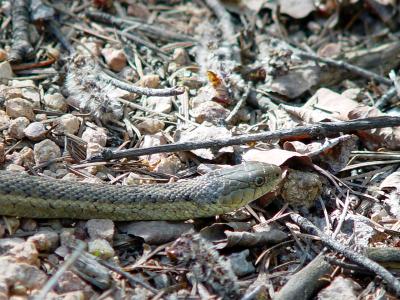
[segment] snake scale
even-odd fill
[[[159,184],[149,184],[133,186],[119,186],[103,184],[93,184],[78,182],[71,182],[28,175],[7,171],[0,171],[0,215],[37,218],[70,218],[83,219],[104,218],[118,221],[141,220],[184,220],[193,218],[208,217],[232,211],[239,208],[273,190],[281,180],[281,169],[277,166],[256,162],[248,162],[234,167],[213,171],[205,175],[173,183]]]

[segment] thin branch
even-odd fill
[[[197,40],[187,35],[181,34],[161,27],[157,25],[145,24],[132,18],[120,18],[103,12],[93,11],[88,11],[86,14],[87,17],[95,21],[101,22],[107,24],[122,27],[125,25],[134,25],[134,29],[144,32],[152,36],[157,38],[161,38],[166,40],[185,41],[191,41],[195,42]]]
[[[12,47],[9,56],[9,61],[14,62],[19,62],[23,60],[32,56],[34,50],[29,40],[28,27],[29,29],[29,5],[30,1],[20,0],[13,0],[12,3]]]
[[[385,107],[391,99],[397,96],[397,89],[393,86],[380,98],[377,100],[374,106],[378,108],[379,109],[381,109]]]
[[[142,87],[127,83],[118,79],[113,77],[104,70],[104,71],[95,76],[101,81],[111,85],[133,93],[149,96],[161,96],[166,97],[179,95],[184,93],[184,87],[177,87],[158,89]]]
[[[390,86],[393,84],[392,80],[380,75],[362,68],[343,61],[340,61],[327,58],[323,58],[317,55],[298,50],[296,49],[295,54],[302,58],[311,60],[324,63],[333,67],[345,69],[364,78],[371,80]]]
[[[400,297],[400,281],[395,277],[386,269],[377,263],[365,256],[359,253],[355,252],[333,239],[318,228],[305,218],[293,212],[290,216],[293,221],[299,225],[302,229],[311,234],[318,236],[325,245],[334,250],[337,251],[347,258],[356,263],[364,267],[378,275],[384,280],[385,280],[388,286],[395,291],[396,295]]]
[[[315,137],[329,136],[333,134],[344,132],[353,132],[357,130],[366,130],[368,129],[400,126],[400,117],[385,116],[383,117],[378,117],[339,122],[321,123],[297,127],[289,129],[278,130],[271,132],[267,132],[223,138],[210,139],[198,142],[184,142],[157,146],[144,148],[140,148],[116,151],[112,151],[107,149],[99,156],[94,157],[89,161],[100,161],[124,158],[131,158],[143,155],[148,155],[157,153],[161,153],[183,151],[188,151],[198,149],[213,148],[217,149],[229,146],[244,144],[251,142],[264,141],[275,139],[298,137],[298,136]]]

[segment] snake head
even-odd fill
[[[220,197],[219,204],[223,207],[230,208],[231,211],[247,204],[273,190],[277,187],[281,180],[282,176],[281,168],[275,165],[258,162],[246,162],[246,163],[222,170],[220,174],[224,179],[224,183],[220,188],[223,192],[223,196]]]

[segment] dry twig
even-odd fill
[[[357,130],[365,130],[375,128],[380,128],[396,126],[400,126],[400,117],[384,116],[386,117],[378,117],[361,119],[349,121],[325,123],[321,123],[270,132],[265,132],[246,135],[242,135],[226,138],[212,139],[199,142],[187,142],[163,145],[145,148],[132,149],[116,151],[106,150],[99,156],[94,157],[89,161],[99,161],[115,159],[135,157],[143,155],[148,155],[156,153],[162,153],[180,151],[188,151],[197,149],[212,148],[222,148],[228,146],[244,144],[251,142],[264,141],[282,138],[289,138],[302,136],[313,137],[330,136],[328,135],[337,134],[341,132],[353,132]]]

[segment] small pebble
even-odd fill
[[[114,256],[115,254],[114,250],[108,241],[103,239],[96,239],[88,242],[88,252],[95,256],[100,258],[103,259],[108,259]]]
[[[161,159],[158,165],[156,166],[155,171],[161,173],[167,174],[174,175],[183,167],[183,165],[180,160],[176,155],[171,155],[169,156]]]
[[[173,53],[172,57],[172,61],[174,62],[179,66],[184,66],[190,63],[190,59],[188,54],[187,51],[183,48],[176,48]]]
[[[44,98],[43,98],[45,106],[48,110],[64,112],[67,112],[68,108],[68,105],[65,99],[61,94],[57,93],[53,94],[48,94],[44,95]]]
[[[69,173],[67,174],[63,177],[60,179],[67,181],[77,182],[80,181],[80,177],[77,176],[77,175],[73,173]]]
[[[154,119],[148,118],[138,124],[137,123],[137,127],[142,133],[147,134],[154,134],[159,132],[163,130],[165,126],[165,123],[162,121],[158,119]]]
[[[151,88],[158,88],[160,84],[160,79],[158,75],[153,74],[149,74],[142,77],[137,83],[139,86]]]
[[[88,221],[87,220],[86,226],[88,233],[89,236],[92,240],[97,239],[104,239],[110,242],[112,241],[115,230],[114,224],[112,220],[106,219],[92,219]]]
[[[87,145],[86,154],[86,159],[88,159],[96,155],[98,155],[102,153],[103,149],[104,148],[100,145],[96,143],[92,143],[90,141]]]
[[[202,103],[196,108],[192,110],[192,113],[197,123],[202,123],[205,121],[212,122],[210,123],[215,123],[221,120],[225,120],[231,112],[227,109],[226,109],[221,105],[215,102],[211,101],[207,101],[207,102]]]
[[[64,133],[68,133],[73,134],[77,133],[80,127],[80,119],[77,117],[71,114],[66,114],[58,118],[54,123],[59,125],[56,128],[56,130]]]
[[[20,98],[9,99],[5,104],[6,106],[6,114],[12,118],[25,117],[29,119],[30,120],[34,120],[35,115],[34,117],[33,107],[31,103],[27,100]]]
[[[119,49],[109,48],[104,48],[101,52],[107,64],[110,68],[112,70],[116,72],[120,71],[126,66],[127,62],[126,56],[123,50]]]
[[[36,221],[36,220],[29,218],[24,218],[21,220],[21,224],[20,226],[22,230],[27,231],[33,231],[37,229],[38,225]]]
[[[61,293],[66,293],[78,291],[82,291],[86,293],[93,293],[93,291],[89,284],[87,283],[82,279],[71,271],[67,270],[60,277],[57,281],[57,283],[55,286],[55,291],[60,294]]]
[[[61,151],[58,145],[52,141],[48,139],[46,139],[34,145],[34,155],[35,161],[37,165],[44,162],[60,157],[61,157]]]
[[[249,255],[249,251],[247,248],[246,250],[232,254],[228,257],[234,272],[238,277],[242,277],[250,274],[255,272],[255,268],[252,263],[247,260],[247,258]]]
[[[22,286],[28,290],[39,289],[43,286],[48,279],[47,275],[36,266],[25,263],[20,263],[16,261],[13,257],[5,256],[0,256],[0,270],[7,270],[6,272],[2,272],[2,274],[0,282],[6,282],[8,287],[16,285]],[[4,287],[1,285],[0,290]],[[8,297],[4,299],[9,299]]]
[[[101,128],[93,129],[89,127],[87,127],[83,133],[82,135],[82,139],[88,143],[96,143],[105,148],[107,140],[107,135],[104,129]]]
[[[20,158],[20,162],[19,164],[23,166],[33,166],[35,162],[34,157],[34,153],[33,149],[28,147],[24,147],[19,153]]]
[[[171,112],[172,108],[172,97],[166,97],[152,96],[147,98],[147,103],[151,110],[161,113],[163,113],[167,114]]]
[[[30,122],[26,117],[18,117],[18,118],[11,120],[9,125],[8,132],[9,136],[16,139],[21,139],[25,137],[24,130],[26,129]]]
[[[32,236],[28,238],[28,241],[32,242],[35,246],[38,251],[43,252],[48,252],[56,249],[59,244],[59,238],[58,234],[54,231],[47,229],[46,230],[42,230],[36,233]]]
[[[38,261],[38,252],[35,246],[32,242],[26,241],[20,238],[4,238],[0,240],[0,253],[5,256],[8,255],[12,257],[15,261],[23,263],[31,264],[35,265]]]
[[[26,127],[23,132],[24,134],[29,140],[34,141],[39,141],[44,139],[46,135],[47,131],[43,123],[39,122],[33,122]]]

